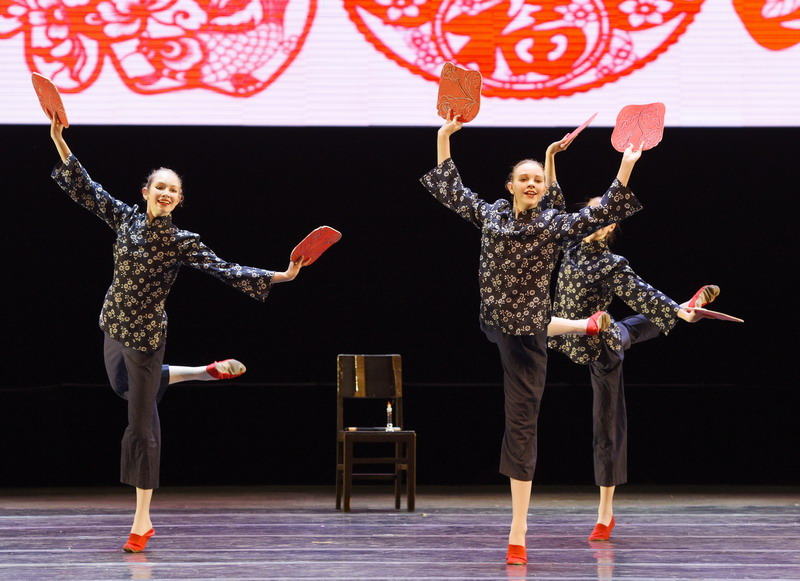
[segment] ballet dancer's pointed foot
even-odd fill
[[[591,336],[596,336],[601,332],[607,330],[611,325],[611,316],[605,311],[599,311],[595,313],[587,320],[586,335]]]
[[[123,545],[122,549],[126,552],[131,553],[138,553],[143,552],[148,540],[156,534],[153,528],[141,535],[131,533],[127,542]]]
[[[604,525],[600,523],[596,524],[592,532],[588,538],[589,541],[609,541],[611,533],[615,525],[615,521],[613,517],[612,517],[609,525]]]
[[[720,288],[715,285],[704,285],[697,291],[687,305],[689,307],[703,307],[707,304],[715,300],[715,298],[720,294]]]
[[[525,546],[509,544],[506,560],[506,565],[527,565],[527,555]]]
[[[227,359],[220,362],[214,362],[206,366],[206,371],[213,379],[232,379],[240,376],[245,373],[246,367],[240,361],[233,359]]]

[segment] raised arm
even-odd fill
[[[555,162],[555,154],[566,150],[572,141],[573,140],[567,140],[568,134],[559,141],[550,144],[546,151],[544,166],[544,174],[546,182],[549,185],[557,181],[556,177]]]
[[[642,152],[642,145],[641,143],[638,149],[634,149],[633,143],[629,145],[623,153],[622,159],[618,173],[617,178],[624,187],[627,187],[631,173],[635,164],[641,156]]]
[[[59,122],[57,114],[52,116],[50,133],[52,139],[61,158],[62,162],[68,160],[66,159],[72,154],[69,148],[63,137],[63,125]]]
[[[453,116],[453,118],[446,121],[438,131],[437,138],[437,165],[439,165],[451,157],[450,146],[450,135],[461,129],[462,123],[457,116]]]

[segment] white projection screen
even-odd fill
[[[482,72],[481,110],[473,126],[576,126],[597,111],[593,126],[613,126],[619,109],[628,104],[665,103],[667,125],[694,127],[800,126],[800,0],[119,0],[0,0],[0,69],[3,82],[0,124],[47,123],[30,82],[34,70],[52,79],[59,89],[72,124],[288,126],[438,126],[436,107],[439,75],[446,62]]]

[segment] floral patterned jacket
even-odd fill
[[[167,329],[165,302],[181,266],[186,265],[208,273],[260,301],[266,300],[274,272],[223,261],[210,249],[201,242],[198,235],[175,227],[170,216],[154,218],[150,223],[146,214],[112,197],[100,184],[93,181],[75,156],[71,155],[65,162],[56,166],[51,176],[73,200],[105,221],[117,236],[113,251],[114,265],[113,280],[106,294],[100,316],[100,327],[113,338],[127,347],[144,352],[155,351],[165,344]]]
[[[674,327],[680,306],[674,301],[639,277],[630,266],[627,259],[611,252],[605,240],[587,242],[577,241],[566,248],[557,280],[553,315],[570,319],[586,318],[599,310],[606,310],[614,297],[618,297],[634,310],[645,316],[666,334]],[[597,336],[563,335],[549,338],[548,346],[565,354],[575,363],[587,364],[599,358],[601,342],[605,342],[612,350],[622,350],[620,331],[616,322],[606,331]]]
[[[575,213],[568,213],[544,203],[515,217],[512,204],[504,198],[489,204],[463,185],[459,172],[450,158],[420,178],[421,183],[438,201],[481,230],[481,243],[479,263],[480,309],[480,321],[510,335],[532,335],[545,330],[551,316],[550,287],[551,276],[565,240],[581,238],[602,227],[632,215],[641,209],[641,205],[631,191],[615,180],[603,197],[600,207],[584,208]],[[560,187],[554,183],[548,196],[560,196]]]

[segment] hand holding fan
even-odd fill
[[[291,262],[296,262],[302,257],[304,260],[304,266],[310,265],[332,245],[341,239],[342,234],[333,228],[326,226],[322,226],[317,228],[307,235],[293,250],[290,256]]]

